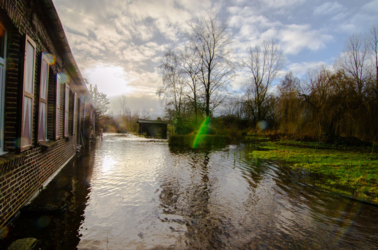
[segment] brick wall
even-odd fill
[[[72,137],[69,141],[61,140],[49,151],[43,153],[40,146],[33,149],[24,152],[25,158],[22,163],[11,167],[4,167],[1,169],[0,180],[0,227],[16,212],[20,209],[20,208],[41,186],[52,174],[56,171],[71,157],[75,154],[74,146],[76,142],[76,138]]]
[[[63,137],[64,129],[64,84],[60,85],[60,104],[62,108],[59,120],[60,126],[59,130],[60,138],[48,151],[43,152],[41,146],[37,144],[38,111],[41,52],[47,52],[53,54],[56,58],[56,63],[50,67],[48,90],[48,109],[47,132],[49,141],[55,141],[55,95],[56,91],[55,74],[68,72],[61,57],[57,53],[57,48],[48,34],[43,23],[34,10],[38,7],[38,0],[0,0],[0,21],[5,27],[8,33],[7,46],[7,59],[5,101],[5,150],[13,153],[0,157],[0,229],[35,192],[40,188],[43,183],[71,157],[75,154],[75,148],[81,127],[81,120],[79,116],[81,112],[77,112],[76,124],[72,125],[73,111],[73,95],[70,95],[69,134],[72,135],[72,127],[77,126],[77,136],[71,136],[68,141]],[[26,33],[36,42],[36,58],[34,88],[32,148],[21,153],[18,152],[18,138],[20,137],[22,92],[23,80],[23,62],[25,38]],[[79,101],[77,107],[78,111],[82,108]],[[8,155],[14,155],[7,159]]]

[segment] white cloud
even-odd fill
[[[378,14],[378,0],[374,0],[366,4],[362,7],[362,10],[369,12],[375,13]]]
[[[262,3],[268,5],[270,7],[274,8],[278,8],[287,7],[288,8],[292,6],[293,5],[300,4],[306,2],[306,0],[260,0]]]
[[[279,33],[279,38],[281,42],[280,42],[286,54],[296,54],[305,48],[312,50],[318,50],[326,47],[325,43],[332,40],[332,36],[327,34],[323,34],[317,30],[311,30],[309,25],[298,25],[292,24],[294,25],[288,25],[283,28]]]
[[[306,62],[296,63],[292,63],[287,66],[287,71],[289,71],[293,72],[293,74],[299,77],[303,77],[309,69],[314,68],[320,67],[324,65],[327,67],[328,67],[332,66],[328,63],[323,61],[317,61],[313,62]]]
[[[316,8],[315,9],[313,13],[315,15],[331,15],[335,14],[344,10],[343,6],[337,2],[326,2]]]

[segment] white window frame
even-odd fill
[[[56,95],[55,104],[55,131],[54,129],[55,135],[54,137],[56,141],[57,140],[60,139],[60,124],[61,106],[61,96],[60,89],[61,85],[60,80],[60,73],[56,74],[56,83],[55,97]]]
[[[21,124],[21,139],[19,143],[20,145],[20,152],[22,152],[29,149],[33,146],[33,114],[34,106],[33,108],[34,100],[34,95],[35,91],[34,86],[35,82],[36,60],[36,51],[37,47],[35,42],[32,40],[30,36],[26,35],[25,34],[25,38],[24,61],[23,80],[22,101]],[[25,97],[30,98],[31,100],[31,105],[32,105],[30,109],[31,110],[30,119],[30,132],[29,130],[30,136],[30,140],[28,145],[24,145],[24,139],[23,141],[24,135],[24,129],[23,129],[25,121],[24,120],[24,114],[26,111],[24,105]],[[27,78],[26,80],[27,64],[27,52],[28,54],[27,46],[28,42],[33,48],[33,68],[32,66],[33,71],[31,76],[32,80],[31,85],[31,93],[29,93],[26,89],[26,84]]]
[[[48,121],[48,96],[49,76],[50,71],[49,73],[50,68],[49,61],[47,58],[46,53],[41,53],[40,76],[40,88],[38,104],[38,110],[37,127],[37,142],[47,142],[48,140],[47,136],[48,132],[48,127],[47,129]],[[39,129],[41,124],[40,123],[40,107],[41,103],[45,103],[45,130],[44,139],[40,141],[40,136]],[[47,64],[46,81],[46,97],[44,100],[42,97],[42,88],[41,90],[43,76],[42,75],[43,71],[42,66],[43,68],[43,61]]]
[[[72,126],[73,126],[72,130],[72,134],[75,135],[76,135],[76,127],[78,126],[75,126],[76,122],[77,108],[77,94],[78,93],[74,92],[73,97],[74,98],[73,101],[73,113]]]
[[[0,48],[5,50],[4,51],[4,58],[0,58],[0,62],[3,66],[3,75],[1,76],[0,83],[0,155],[2,155],[7,153],[9,152],[4,151],[4,147],[5,135],[4,131],[5,125],[4,112],[5,114],[5,88],[6,74],[6,70],[7,44],[7,32],[4,26],[0,23],[0,29],[1,27],[4,31],[4,48]]]
[[[64,136],[65,138],[69,137],[69,110],[70,92],[70,88],[68,83],[65,83],[64,87],[64,121],[63,125],[64,131]]]

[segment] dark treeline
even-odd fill
[[[280,79],[280,74],[286,65],[283,53],[273,41],[264,41],[261,46],[250,47],[247,57],[241,60],[235,60],[228,45],[232,42],[225,26],[211,17],[190,24],[191,31],[185,46],[168,50],[165,54],[160,67],[163,80],[163,84],[156,93],[166,100],[166,118],[171,121],[173,134],[186,134],[195,132],[205,117],[212,117],[210,133],[219,134],[225,133],[238,135],[253,129],[271,129],[282,133],[295,135],[299,138],[317,140],[334,141],[340,137],[355,137],[368,141],[377,141],[378,133],[378,32],[377,27],[372,27],[369,34],[353,35],[346,41],[344,49],[332,67],[320,66],[308,70],[306,76],[297,77],[292,72],[288,72]],[[248,78],[242,91],[234,95],[228,90],[236,73],[245,74]]]

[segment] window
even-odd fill
[[[75,92],[73,98],[73,117],[72,121],[73,135],[76,135],[76,127],[75,127],[77,112],[77,95]]]
[[[4,114],[5,94],[4,96],[5,88],[5,83],[6,61],[6,31],[0,22],[0,155],[4,153]]]
[[[48,94],[47,96],[48,90],[48,85],[49,67],[48,60],[44,53],[42,53],[41,64],[40,86],[39,104],[38,125],[38,142],[45,141],[47,141],[47,110]]]
[[[32,145],[32,135],[33,121],[32,119],[33,115],[33,111],[34,87],[35,65],[36,45],[34,41],[30,37],[26,35],[25,42],[24,70],[23,84],[23,88],[22,103],[21,129],[20,152],[29,149]]]
[[[65,99],[64,116],[64,137],[68,137],[69,135],[68,129],[69,111],[69,95],[70,91],[69,86],[66,82],[65,87]]]
[[[56,140],[59,139],[59,135],[60,119],[60,84],[60,76],[58,73],[56,76],[56,105],[55,122],[55,138]]]

